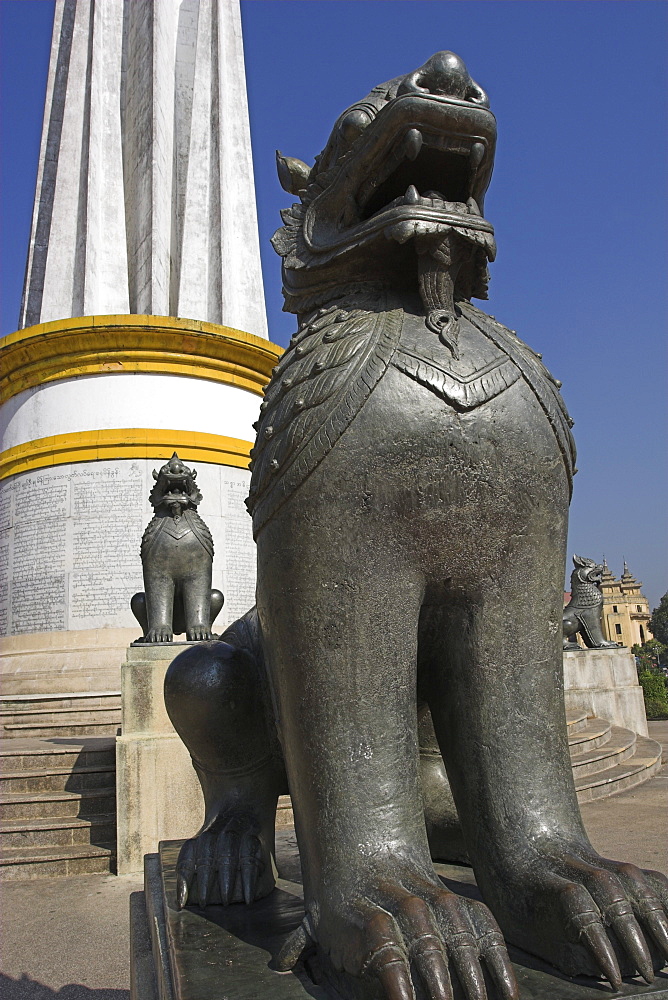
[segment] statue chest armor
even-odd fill
[[[189,558],[199,558],[205,554],[210,559],[213,554],[213,545],[209,529],[195,511],[187,510],[178,519],[168,516],[155,516],[146,528],[142,541],[142,559],[150,558],[151,554],[164,548],[173,550],[177,547]]]
[[[182,517],[177,520],[170,518],[165,518],[162,528],[162,534],[168,536],[174,540],[179,541],[187,535],[191,533],[191,529]]]
[[[446,403],[460,411],[469,411],[484,404],[511,386],[522,377],[521,371],[511,358],[464,315],[459,319],[458,357],[424,324],[421,317],[406,316],[400,340],[391,362],[394,367],[441,398]]]
[[[251,455],[252,481],[247,504],[257,531],[306,479],[348,429],[390,367],[437,395],[445,404],[460,412],[473,412],[523,379],[534,395],[553,430],[570,479],[573,472],[575,453],[568,416],[555,381],[536,355],[509,330],[467,302],[460,303],[459,358],[429,330],[420,314],[404,311],[399,302],[389,300],[371,309],[331,306],[314,313],[301,327],[276,369],[262,405],[256,443]]]

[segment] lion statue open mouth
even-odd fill
[[[266,391],[257,428],[249,499],[258,551],[257,607],[218,642],[182,654],[171,665],[166,684],[167,706],[196,763],[208,805],[204,827],[182,850],[178,875],[181,906],[196,891],[203,906],[216,890],[222,902],[253,899],[271,890],[275,797],[290,788],[304,875],[305,919],[276,960],[288,969],[306,946],[314,947],[341,997],[450,1000],[453,976],[468,1000],[485,998],[484,970],[504,999],[519,996],[503,937],[572,974],[603,975],[619,990],[622,975],[639,973],[649,982],[668,954],[667,881],[662,875],[600,857],[589,842],[579,814],[568,753],[562,678],[562,603],[567,519],[575,452],[559,384],[515,333],[470,303],[486,294],[487,265],[495,253],[492,227],[484,217],[484,197],[492,172],[496,130],[486,96],[454,53],[440,51],[418,70],[377,87],[340,117],[314,166],[279,155],[281,183],[300,200],[287,210],[273,244],[282,257],[286,305],[300,324]],[[433,869],[432,860],[468,857],[487,906],[447,891]]]

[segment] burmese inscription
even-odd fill
[[[0,635],[60,630],[136,626],[128,604],[133,593],[143,589],[140,544],[143,530],[152,513],[147,497],[153,484],[152,469],[160,467],[161,459],[82,463],[16,475],[0,485]],[[215,625],[219,631],[254,604],[255,552],[250,521],[243,502],[248,492],[249,473],[245,470],[195,463],[204,499],[200,508],[214,538],[213,586],[223,590],[227,602]]]

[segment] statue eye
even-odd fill
[[[371,120],[370,116],[364,111],[360,109],[355,109],[348,112],[342,119],[339,124],[339,135],[348,143],[352,143],[361,133],[367,126]]]

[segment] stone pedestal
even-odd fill
[[[631,730],[644,736],[648,734],[642,689],[638,682],[634,656],[626,647],[610,648],[582,650],[564,652],[565,703],[567,709],[586,709],[590,715],[605,719],[618,726]]]
[[[303,915],[303,892],[293,837],[278,837],[277,860],[279,875],[275,892],[251,905],[210,906],[204,911],[192,906],[178,912],[175,905],[175,869],[180,843],[161,843],[159,852],[145,858],[145,893],[134,893],[131,903],[131,1000],[212,1000],[223,997],[235,1000],[331,1000],[341,995],[328,984],[328,971],[315,956],[308,957],[287,974],[273,972],[269,964],[289,935],[299,924]],[[636,978],[625,980],[621,992],[612,991],[599,980],[586,977],[570,978],[538,959],[511,947],[509,951],[517,980],[521,1000],[597,1000],[601,998],[644,997],[648,1000],[668,1000],[668,979],[660,974],[651,986]],[[435,868],[449,889],[468,898],[481,899],[471,868],[436,863]],[[461,1000],[462,992],[454,975],[454,1000]]]
[[[160,840],[191,837],[198,829],[204,817],[203,796],[187,750],[172,726],[165,709],[163,691],[165,673],[173,658],[190,643],[163,644],[130,646],[121,670],[122,712],[122,735],[116,740],[117,854],[118,874],[129,874],[143,870],[144,855],[157,851]]]

